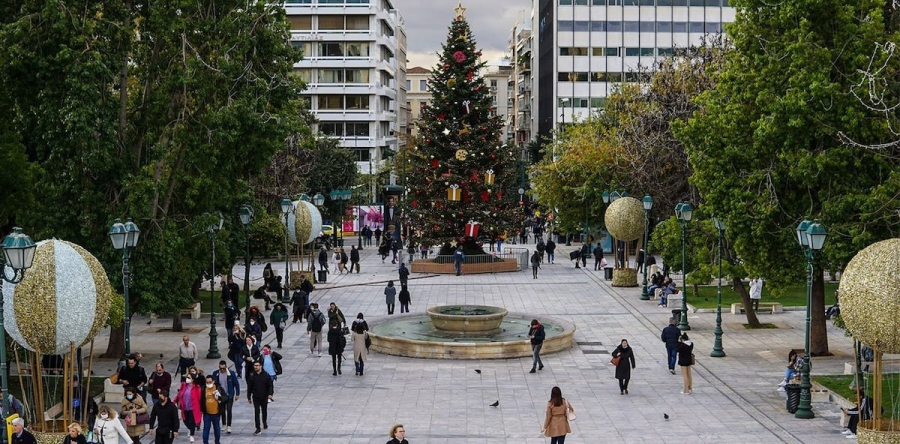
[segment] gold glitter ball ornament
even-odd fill
[[[299,200],[293,202],[294,211],[288,214],[288,228],[289,240],[292,245],[308,244],[314,241],[322,229],[323,222],[321,214],[318,209],[310,202]],[[282,225],[285,220],[281,217]]]
[[[641,237],[644,231],[644,215],[643,204],[637,199],[630,197],[622,197],[609,204],[605,214],[605,223],[609,233],[617,239],[626,242],[635,240]]]
[[[19,284],[3,283],[4,325],[11,338],[27,349],[45,354],[68,354],[71,341],[78,347],[90,342],[106,322],[114,293],[105,271],[97,259],[83,248],[72,243],[58,240],[38,241],[33,265]]]
[[[465,149],[460,149],[456,151],[455,155],[456,159],[462,161],[466,160],[468,153]]]
[[[900,353],[900,316],[896,316],[900,309],[900,252],[900,239],[890,239],[870,245],[858,253],[848,264],[842,274],[839,286],[841,317],[852,336],[869,347],[876,347],[885,353]]]

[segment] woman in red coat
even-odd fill
[[[202,423],[201,398],[202,387],[200,385],[203,381],[194,381],[190,375],[186,375],[186,380],[182,382],[175,398],[175,403],[181,411],[182,420],[189,431],[189,439],[192,444],[195,441],[194,436],[198,425]]]

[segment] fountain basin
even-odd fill
[[[500,326],[504,318],[509,312],[505,309],[500,307],[477,305],[453,305],[451,306],[442,306],[430,307],[426,311],[436,329],[451,332],[473,335],[482,335],[500,332]]]

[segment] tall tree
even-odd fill
[[[865,68],[874,43],[884,39],[883,1],[846,2],[838,0],[817,0],[774,3],[757,0],[735,0],[732,4],[737,7],[737,20],[726,28],[737,50],[729,53],[715,89],[701,96],[702,110],[685,125],[676,125],[676,135],[685,144],[694,173],[691,180],[701,193],[707,211],[727,221],[729,236],[747,271],[762,276],[775,286],[801,281],[807,265],[793,231],[805,217],[818,218],[830,231],[825,250],[817,259],[812,304],[811,352],[815,354],[828,354],[824,301],[823,266],[838,271],[860,248],[889,234],[898,217],[877,206],[877,193],[871,192],[896,177],[896,165],[865,151],[844,145],[837,135],[841,129],[858,140],[871,141],[885,137],[881,126],[867,117],[866,112],[850,92],[858,70]]]
[[[502,122],[494,110],[488,88],[479,72],[486,64],[480,61],[481,52],[476,49],[476,44],[460,5],[456,17],[450,25],[448,36],[428,84],[433,98],[423,109],[418,148],[419,155],[412,175],[416,179],[408,183],[410,193],[405,206],[412,218],[412,224],[426,241],[438,244],[464,236],[464,225],[470,221],[480,222],[489,235],[513,229],[513,223],[521,218],[516,190],[519,185],[516,166],[517,155],[500,144]],[[451,201],[448,190],[458,189],[459,198]],[[487,178],[492,171],[493,179]]]

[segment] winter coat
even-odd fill
[[[692,353],[694,346],[690,340],[679,343],[678,348],[678,366],[692,366]]]
[[[330,307],[327,313],[328,315],[328,324],[326,324],[326,327],[330,326],[333,323],[337,323],[337,325],[341,326],[346,323],[345,317],[339,308],[331,311]]]
[[[394,304],[395,302],[396,291],[396,287],[389,286],[385,288],[384,292],[386,304]]]
[[[232,398],[236,397],[240,395],[240,383],[235,371],[231,370],[227,370],[228,375],[227,378],[227,385],[222,387],[228,397]],[[216,383],[219,384],[220,370],[215,370],[211,375]]]
[[[545,437],[556,437],[565,435],[572,432],[569,423],[566,413],[567,409],[570,407],[564,397],[561,406],[554,406],[551,401],[547,403],[544,425],[543,425]]]
[[[175,397],[175,403],[181,410],[181,416],[182,420],[186,419],[186,411],[183,404],[183,394],[186,390],[190,390],[191,412],[195,424],[202,424],[201,400],[202,386],[195,384],[190,384],[190,387],[183,381]]]
[[[545,249],[548,254],[553,254],[555,253],[556,245],[552,240],[548,240],[545,246]]]
[[[224,403],[228,399],[228,395],[223,387],[215,383],[215,388],[219,395],[217,401],[218,407],[218,411],[217,415],[222,415],[225,409]],[[206,389],[205,384],[201,391],[203,399],[201,403],[201,413],[207,413],[206,400]]]
[[[289,315],[286,309],[280,309],[274,308],[270,315],[270,324],[277,329],[282,321],[287,323]]]
[[[624,349],[620,344],[614,351],[611,356],[614,358],[617,356],[621,357],[619,363],[616,367],[615,374],[615,379],[630,379],[631,375],[631,369],[635,368],[635,360],[633,350],[630,346]]]
[[[266,402],[267,397],[274,394],[274,387],[272,379],[267,373],[262,371],[259,373],[251,372],[248,378],[247,394],[248,400],[254,400],[258,403]]]
[[[157,429],[157,433],[177,432],[179,428],[178,411],[177,407],[171,400],[167,400],[165,404],[160,403],[156,403],[152,409],[150,419],[149,427],[153,428],[158,425]]]
[[[670,325],[662,330],[661,336],[661,340],[666,343],[666,348],[670,350],[677,350],[679,344],[678,340],[682,332],[674,325]]]
[[[138,415],[150,412],[146,403],[141,396],[136,396],[131,400],[124,398],[121,405],[121,414],[123,420],[133,412],[135,415],[135,420]],[[140,436],[146,433],[147,424],[137,424],[133,425],[128,425],[126,429],[128,436]]]
[[[365,346],[365,338],[367,334],[368,328],[366,321],[355,320],[351,329],[353,333],[352,335],[353,341],[353,351],[354,361],[366,360],[368,351]]]
[[[531,344],[534,345],[542,344],[545,338],[545,330],[542,324],[538,324],[530,327],[528,334],[529,336],[533,336],[531,339]],[[553,436],[558,436],[557,434]]]
[[[328,346],[328,351],[329,355],[338,355],[342,354],[345,348],[346,344],[346,339],[342,333],[340,328],[330,328],[328,331],[327,337],[329,345]]]
[[[410,274],[409,270],[405,265],[401,265],[400,269],[399,270],[399,278],[401,282],[402,283],[407,281]]]
[[[409,304],[411,301],[411,296],[409,291],[405,288],[404,288],[399,292],[398,299],[401,304]]]
[[[352,263],[356,263],[360,262],[360,257],[359,250],[355,249],[351,249],[350,256],[350,260]]]
[[[101,419],[98,414],[94,427],[95,430],[99,430],[99,433],[95,433],[96,439],[105,444],[118,444],[120,435],[124,439],[124,443],[129,443],[132,441],[122,424],[118,416],[114,417],[110,416],[107,420]]]

